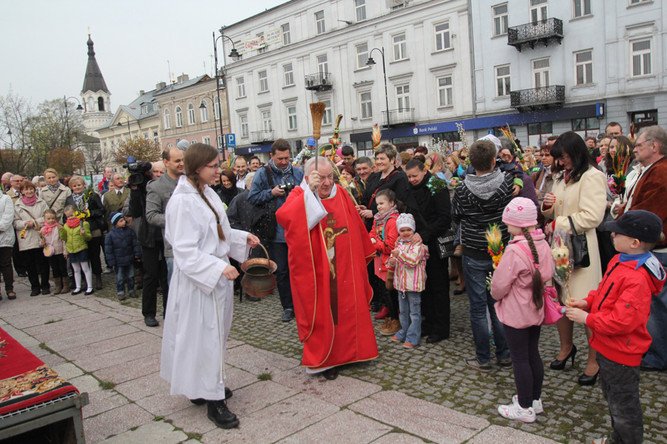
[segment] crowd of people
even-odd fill
[[[53,168],[32,180],[5,172],[0,197],[0,269],[8,299],[15,299],[12,268],[30,280],[31,295],[92,292],[101,288],[104,268],[115,273],[117,299],[135,296],[135,287],[142,290],[142,312],[147,326],[157,326],[157,294],[162,291],[165,325],[161,373],[172,385],[172,393],[186,395],[195,403],[208,403],[208,417],[223,429],[238,426],[238,419],[223,402],[232,395],[225,383],[224,350],[230,327],[234,288],[240,286],[237,266],[255,251],[250,248],[264,243],[277,266],[276,277],[283,322],[296,320],[307,372],[335,379],[339,366],[378,357],[372,315],[380,335],[408,349],[450,338],[450,282],[455,283],[453,295],[467,294],[474,351],[465,364],[486,373],[495,365],[513,367],[518,394],[497,410],[505,417],[531,423],[542,410],[543,363],[539,353],[540,330],[553,288],[557,289],[564,316],[556,322],[561,347],[549,366],[558,372],[586,349],[586,365],[577,383],[592,386],[599,379],[611,412],[614,441],[642,437],[642,416],[638,393],[639,370],[667,370],[667,294],[663,287],[667,257],[664,226],[667,210],[659,203],[667,188],[667,132],[658,126],[643,128],[635,138],[623,135],[621,125],[612,121],[601,136],[584,139],[573,131],[549,138],[543,147],[521,147],[520,141],[490,134],[458,150],[416,148],[399,152],[393,144],[383,142],[374,151],[374,158],[358,157],[349,145],[294,165],[289,142],[280,138],[272,144],[269,162],[238,156],[220,165],[217,151],[203,143],[167,149],[159,161],[128,178],[107,168],[95,191],[79,175],[61,179]],[[553,239],[563,233],[585,251],[586,263],[574,263],[566,283],[554,281]],[[488,228],[497,225],[505,252],[499,261],[489,253]],[[573,343],[574,323],[585,323],[590,345]]]

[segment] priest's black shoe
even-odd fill
[[[159,322],[156,320],[154,316],[148,316],[144,318],[145,325],[149,327],[155,327],[159,326]]]
[[[197,398],[195,399],[190,399],[190,402],[196,405],[202,405],[206,403],[207,402],[205,399],[201,398]],[[230,399],[233,395],[233,394],[232,390],[227,387],[225,389],[225,400]]]
[[[595,375],[589,376],[584,373],[578,377],[578,384],[584,386],[590,386],[595,385],[599,372],[598,370]]]
[[[448,336],[437,334],[432,334],[428,336],[426,340],[426,343],[431,343],[429,344],[441,342],[443,340],[448,338]]]
[[[239,426],[239,421],[235,414],[234,414],[228,409],[224,400],[217,401],[208,401],[207,404],[208,411],[206,416],[219,427],[225,429],[235,428]]]
[[[335,380],[338,376],[338,369],[334,367],[323,372],[322,373],[323,376],[328,380]]]

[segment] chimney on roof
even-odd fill
[[[177,83],[182,83],[188,80],[189,80],[189,75],[184,73],[177,77]]]
[[[145,94],[145,91],[144,90],[140,90],[139,93],[140,97],[141,96]]]
[[[160,82],[156,84],[156,90],[158,90],[162,89],[166,87],[166,82]]]

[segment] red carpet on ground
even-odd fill
[[[78,393],[76,388],[59,377],[57,373],[50,368],[1,328],[0,329],[0,416],[48,401],[52,400],[73,392]]]

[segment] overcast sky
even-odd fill
[[[3,1],[0,16],[0,95],[6,95],[10,92],[29,99],[35,106],[43,100],[69,96],[80,97],[87,61],[87,35],[89,28],[95,45],[96,58],[111,94],[112,111],[136,98],[140,90],[152,90],[159,81],[169,81],[168,59],[174,78],[181,73],[187,73],[191,77],[205,73],[212,75],[212,32],[221,26],[231,24],[282,3],[287,0],[15,0]]]

